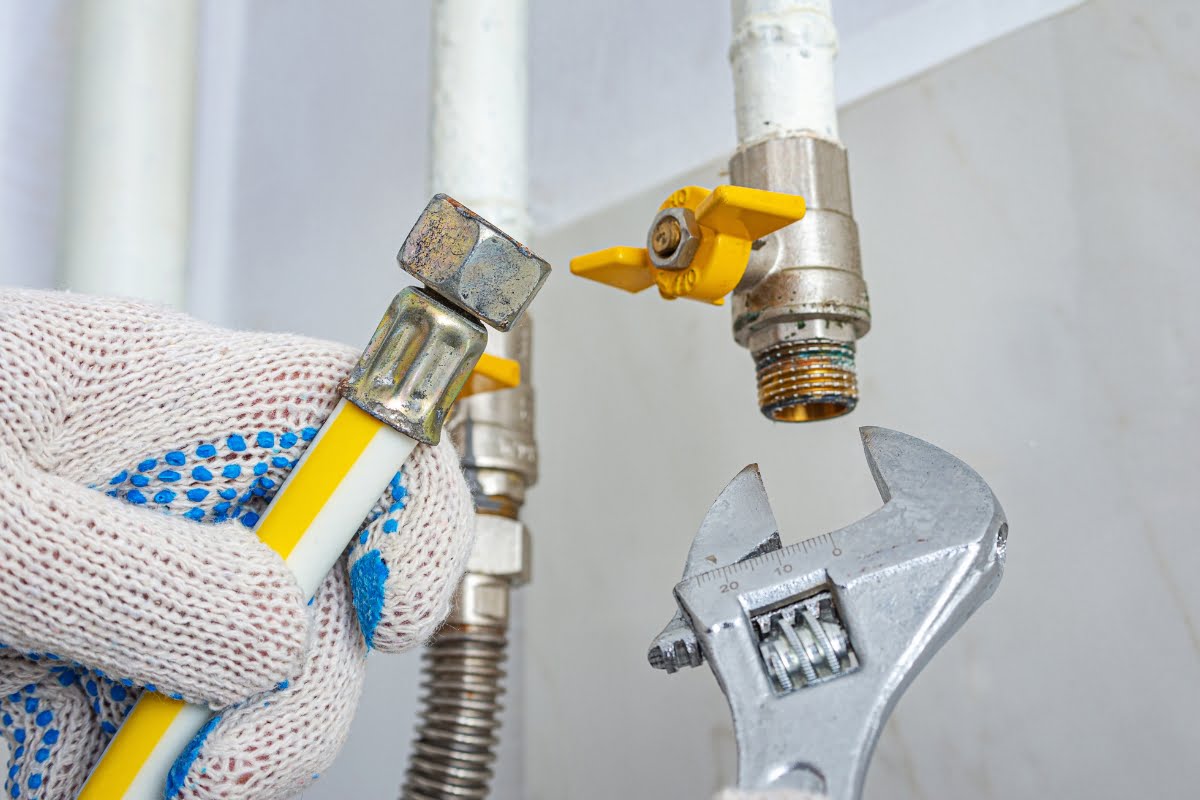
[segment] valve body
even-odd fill
[[[870,328],[869,299],[862,274],[857,227],[852,214],[846,149],[836,143],[805,132],[792,136],[765,140],[739,151],[730,161],[731,180],[738,185],[803,196],[807,202],[804,218],[761,239],[750,256],[747,270],[732,295],[733,331],[736,342],[749,349],[755,362],[761,413],[774,420],[790,422],[821,420],[846,414],[857,405],[856,343]]]

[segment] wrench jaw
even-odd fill
[[[885,429],[869,428],[862,431],[867,458],[886,505],[859,522],[814,541],[824,541],[824,547],[792,546],[687,577],[674,588],[681,613],[676,619],[692,632],[703,659],[707,659],[729,703],[738,745],[740,789],[794,788],[826,793],[836,800],[859,798],[871,756],[883,726],[903,691],[938,649],[994,591],[1002,574],[1007,528],[1003,511],[987,484],[960,460],[918,439]],[[774,682],[760,648],[763,633],[753,620],[819,593],[828,593],[856,658],[856,667],[818,681]]]
[[[703,653],[700,648],[690,622],[686,619],[682,608],[677,608],[676,613],[652,643],[648,651],[648,661],[653,668],[666,670],[670,675],[683,667],[696,667],[703,663]],[[775,532],[761,542],[758,546],[737,561],[743,561],[781,549],[779,534]],[[685,569],[684,578],[689,577],[689,572]]]
[[[778,529],[757,464],[750,464],[738,473],[722,491],[707,513],[690,547],[683,573],[684,580],[719,567],[779,549],[781,545]],[[678,608],[674,615],[660,634],[653,640],[647,655],[651,667],[673,673],[682,668],[699,666],[704,659],[691,626]]]
[[[889,429],[868,426],[860,429],[867,462],[885,505],[877,514],[893,508],[904,508],[911,529],[919,531],[928,526],[935,540],[947,545],[973,543],[982,529],[986,527],[996,536],[997,554],[1002,565],[1007,529],[1003,510],[989,486],[972,468],[954,456],[920,439]]]

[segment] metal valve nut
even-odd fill
[[[479,626],[493,628],[507,628],[510,616],[510,597],[512,585],[508,579],[468,571],[464,576],[456,591],[452,608],[445,621],[447,628]]]
[[[529,531],[521,521],[504,516],[488,514],[475,514],[476,543],[468,561],[467,572],[507,578],[516,586],[529,581],[531,547]]]
[[[437,444],[450,407],[485,349],[487,338],[486,330],[477,321],[419,289],[409,287],[396,295],[341,390],[343,398],[391,427],[421,442]]]
[[[669,207],[659,211],[652,222],[647,237],[647,251],[652,264],[660,269],[681,270],[689,266],[700,245],[700,230],[692,209],[677,207]]]
[[[501,331],[508,331],[517,321],[549,275],[550,265],[521,244],[466,207],[444,194],[437,194],[431,200],[408,235],[397,257],[400,267],[443,298]]]

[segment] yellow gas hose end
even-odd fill
[[[500,331],[510,331],[549,275],[550,265],[499,229],[445,195],[435,195],[415,224],[398,256],[401,268],[425,284],[425,288],[406,288],[395,296],[349,376],[339,387],[342,397],[266,508],[255,531],[261,541],[281,557],[305,594],[311,597],[418,442],[438,444],[449,408],[472,378],[498,389],[518,385],[520,365],[508,359],[487,356],[485,322]],[[211,718],[209,709],[145,691],[110,743],[76,800],[158,800],[163,797],[174,761]]]

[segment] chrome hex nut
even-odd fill
[[[502,516],[478,513],[475,517],[476,541],[468,562],[468,572],[507,578],[517,586],[528,582],[530,567],[530,533],[522,522]]]
[[[652,264],[660,269],[681,270],[689,266],[700,244],[700,230],[694,214],[690,209],[679,207],[669,207],[660,211],[653,220],[647,236],[647,250]]]
[[[501,331],[508,331],[517,321],[549,275],[550,265],[521,244],[469,209],[443,193],[433,197],[407,237],[397,257],[400,266],[436,294]]]

